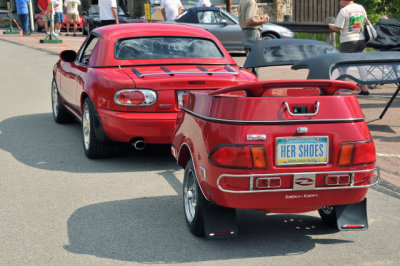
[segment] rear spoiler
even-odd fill
[[[245,91],[249,97],[261,97],[266,90],[272,89],[276,89],[283,88],[281,89],[292,88],[299,88],[316,87],[320,88],[325,95],[333,95],[337,90],[344,89],[358,91],[361,89],[356,85],[348,82],[335,80],[324,80],[281,80],[265,81],[249,83],[241,85],[224,88],[210,92],[209,95],[217,95],[230,92],[239,91]]]

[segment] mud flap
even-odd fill
[[[358,203],[346,205],[339,205],[335,206],[336,212],[337,221],[337,225],[339,230],[364,230],[368,229],[367,209],[366,208],[367,199],[365,198],[364,200]]]
[[[237,236],[238,230],[236,219],[236,210],[231,208],[227,208],[218,206],[207,202],[207,203],[203,205],[201,209],[203,221],[205,236],[209,239],[224,238],[228,238]]]

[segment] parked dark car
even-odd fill
[[[99,9],[98,5],[91,5],[88,12],[84,11],[83,12],[83,17],[82,22],[83,20],[82,30],[84,35],[86,35],[90,32],[95,28],[101,26],[101,22],[99,14]],[[117,12],[120,23],[126,23],[129,18],[129,13],[125,13],[122,8],[119,5],[117,8]]]
[[[243,50],[244,48],[241,37],[242,31],[240,27],[238,18],[232,14],[218,7],[194,7],[186,9],[182,15],[175,19],[175,22],[182,23],[206,29],[216,36],[227,50]],[[262,32],[261,34],[263,39],[275,39],[284,38],[289,39],[294,37],[294,33],[290,30],[284,27],[270,23],[264,23]]]

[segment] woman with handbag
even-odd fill
[[[354,3],[354,1],[348,0],[339,0],[342,7],[338,14],[334,24],[329,23],[329,28],[333,31],[340,32],[340,47],[339,49],[341,53],[350,53],[363,52],[366,47],[366,43],[363,29],[367,16],[366,12],[363,6],[359,4]],[[361,90],[360,95],[369,95],[368,88],[364,85],[360,85]]]

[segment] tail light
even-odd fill
[[[116,104],[126,106],[136,106],[140,107],[145,106],[150,106],[156,103],[157,99],[157,95],[155,91],[147,89],[124,89],[116,92],[115,97],[114,95],[114,100]]]
[[[218,146],[211,151],[209,158],[210,162],[215,165],[222,167],[236,168],[243,169],[267,169],[267,159],[265,149],[265,147],[261,145],[236,145],[224,144]]]
[[[375,162],[376,158],[375,148],[371,139],[367,141],[356,142],[348,143],[343,143],[340,148],[338,162],[338,166],[349,166],[367,164]]]

